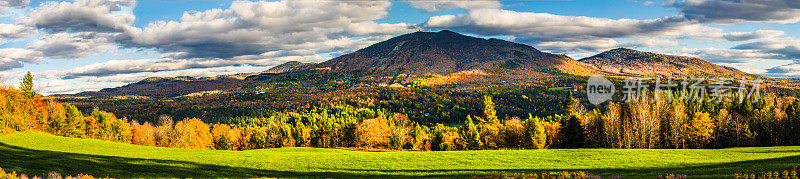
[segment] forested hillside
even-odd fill
[[[744,77],[755,78],[759,76],[746,73],[733,68],[713,64],[698,58],[668,55],[646,52],[623,48],[616,48],[618,49],[609,50],[593,56],[581,59],[579,61],[590,65],[598,70],[612,74],[623,75],[652,77],[656,76],[663,77],[673,77],[677,78],[686,77],[693,77],[697,78],[704,77],[717,77],[739,78]]]

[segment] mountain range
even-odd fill
[[[331,89],[355,88],[367,86],[399,86],[406,85],[418,79],[426,79],[432,81],[446,81],[435,84],[454,84],[487,80],[491,83],[505,83],[511,81],[522,83],[535,83],[546,86],[559,83],[550,80],[562,78],[579,78],[594,74],[602,74],[618,76],[653,77],[665,76],[676,77],[755,77],[767,78],[760,76],[746,73],[733,68],[713,64],[698,58],[669,55],[619,48],[611,50],[586,58],[575,60],[565,55],[543,52],[531,46],[493,38],[487,39],[468,36],[446,30],[438,32],[416,32],[399,36],[374,44],[362,49],[319,63],[288,62],[259,73],[253,73],[200,78],[184,77],[162,78],[154,77],[120,87],[105,89],[94,92],[84,92],[69,96],[133,96],[151,98],[162,98],[177,97],[209,91],[224,91],[228,92],[245,91],[254,92],[251,88],[268,83],[292,81],[320,86],[337,86],[326,88]]]

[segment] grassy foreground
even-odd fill
[[[735,172],[757,172],[790,169],[800,163],[800,147],[767,147],[716,149],[575,149],[458,151],[446,152],[366,152],[335,149],[305,148],[286,148],[243,151],[222,151],[177,149],[141,146],[96,140],[67,138],[37,133],[20,133],[0,136],[0,168],[37,175],[51,171],[74,175],[84,173],[100,177],[230,177],[299,176],[358,177],[378,176],[387,177],[443,176],[460,177],[496,173],[568,171],[581,170],[604,176],[622,176],[636,178],[651,178],[659,174],[674,173],[687,174],[691,177],[730,177]]]

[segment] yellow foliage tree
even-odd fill
[[[177,138],[175,142],[177,147],[181,148],[194,149],[212,149],[213,141],[209,125],[196,118],[190,118],[179,122],[175,124],[175,134]]]
[[[364,120],[358,127],[359,141],[363,147],[373,147],[371,148],[380,147],[387,147],[389,144],[389,136],[392,132],[387,120],[381,116],[377,118]]]
[[[713,136],[714,130],[716,126],[713,120],[708,113],[702,112],[696,112],[693,116],[689,124],[688,131],[688,135],[690,140],[695,147],[701,147],[706,144],[710,141],[712,136]]]

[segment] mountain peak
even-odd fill
[[[736,77],[747,76],[748,74],[732,68],[717,65],[698,58],[661,54],[624,48],[618,48],[609,50],[593,56],[578,60],[608,73],[624,75],[649,76],[665,76],[688,77]]]
[[[438,32],[416,32],[395,37],[378,43],[352,53],[340,56],[314,66],[318,68],[329,68],[335,71],[360,71],[372,75],[381,75],[402,73],[418,75],[435,74],[446,74],[475,69],[488,70],[504,68],[509,69],[514,69],[518,67],[541,68],[556,68],[556,66],[565,64],[585,67],[566,56],[542,52],[530,46],[498,39],[487,39],[469,36],[448,30],[442,30]]]

